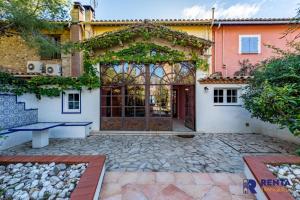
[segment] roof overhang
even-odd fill
[[[252,77],[250,76],[237,76],[233,77],[208,77],[201,79],[200,79],[197,81],[201,84],[247,84],[248,82]]]

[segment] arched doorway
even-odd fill
[[[101,130],[138,130],[161,131],[172,131],[174,128],[174,123],[182,122],[182,125],[193,130],[195,129],[195,66],[190,62],[182,62],[174,64],[165,63],[157,64],[144,64],[126,63],[115,65],[104,65],[100,66],[102,87],[101,88]]]

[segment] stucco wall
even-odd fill
[[[213,102],[213,92],[214,88],[242,88],[246,85],[236,84],[201,84],[197,81],[196,86],[196,131],[200,133],[259,133],[298,143],[300,144],[300,138],[295,137],[286,129],[279,129],[278,126],[263,122],[257,119],[251,118],[251,114],[245,109],[241,105],[237,106],[216,106]],[[100,90],[97,89],[92,91],[87,90],[83,90],[81,94],[82,103],[81,114],[62,114],[62,101],[61,97],[50,98],[44,97],[40,100],[38,100],[32,95],[25,95],[18,97],[18,101],[22,101],[26,102],[26,108],[38,108],[38,120],[41,122],[85,122],[89,121],[93,122],[92,129],[95,130],[100,130]],[[205,75],[198,71],[197,71],[197,80]],[[209,88],[207,92],[204,89],[205,87]]]
[[[91,91],[87,90],[83,90],[81,93],[81,114],[62,114],[62,97],[56,97],[52,98],[44,97],[43,96],[41,100],[37,100],[33,95],[24,95],[18,97],[18,101],[22,101],[26,102],[26,108],[38,108],[38,121],[41,122],[93,122],[92,127],[93,130],[99,130],[100,124],[99,126],[100,120],[100,89],[96,89]]]
[[[214,105],[213,100],[213,92],[214,88],[240,88],[241,90],[246,86],[239,84],[203,84],[197,83],[196,92],[197,99],[196,100],[196,126],[197,132],[206,133],[259,133],[270,136],[293,142],[300,144],[300,138],[294,136],[290,133],[288,129],[280,129],[279,126],[273,124],[267,123],[255,118],[251,118],[251,114],[244,108],[242,106],[242,101],[240,106],[218,106]],[[204,89],[206,86],[208,89],[207,93]]]
[[[223,76],[231,76],[240,69],[239,60],[249,59],[253,64],[276,55],[272,49],[265,46],[266,44],[275,46],[282,49],[286,49],[289,47],[286,46],[287,42],[292,40],[296,35],[300,33],[300,29],[294,33],[287,35],[287,37],[282,39],[281,38],[284,34],[290,27],[290,25],[285,25],[238,25],[214,27],[213,32],[215,43],[213,50],[213,55],[214,69],[215,72],[222,72]],[[239,54],[239,35],[261,35],[261,53],[257,54]]]

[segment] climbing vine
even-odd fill
[[[108,32],[104,34],[91,38],[87,40],[82,44],[77,44],[85,49],[94,49],[96,48],[101,49],[105,49],[110,48],[117,45],[122,45],[126,43],[133,42],[138,38],[142,38],[144,41],[148,41],[152,38],[157,38],[164,39],[168,41],[174,45],[188,46],[202,50],[206,49],[210,47],[212,43],[210,41],[194,36],[188,34],[184,32],[173,30],[169,28],[164,26],[146,22],[147,23],[138,24],[131,26],[128,28],[117,31],[112,32]]]
[[[72,89],[81,90],[82,88],[93,89],[100,87],[100,82],[99,77],[92,73],[87,73],[85,72],[82,76],[74,78],[75,77],[43,76],[37,76],[30,79],[24,79],[17,77],[15,77],[8,73],[4,72],[0,72],[0,92],[9,93],[13,93],[17,95],[21,95],[27,93],[35,94],[38,99],[41,99],[42,96],[55,97],[59,95],[66,90]],[[85,61],[85,65],[89,68],[89,63]]]
[[[189,55],[184,55],[186,54],[177,50],[174,50],[166,46],[162,46],[151,43],[144,43],[140,42],[129,46],[130,47],[116,52],[114,51],[108,51],[94,58],[89,57],[91,63],[109,64],[130,63],[135,63],[139,64],[141,63],[145,64],[166,63],[176,63],[180,62],[189,61],[194,62],[196,68],[206,71],[208,68],[208,63],[203,59],[198,57],[194,52]],[[88,56],[85,57],[88,58]]]

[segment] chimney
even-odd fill
[[[212,17],[211,22],[212,20],[211,25],[212,27],[214,25],[215,17],[215,8],[213,6],[212,11]]]
[[[70,41],[73,42],[78,42],[83,40],[83,30],[82,26],[80,22],[86,21],[85,20],[85,13],[84,8],[81,4],[80,2],[74,2],[73,7],[71,11],[72,22],[70,28]],[[82,69],[82,53],[80,52],[73,52],[71,56],[71,76],[75,76],[74,77],[80,76]]]
[[[95,11],[93,7],[89,5],[85,5],[83,6],[85,10],[85,20],[86,22],[90,22],[94,20],[95,18]]]
[[[74,2],[73,7],[71,11],[71,13],[72,23],[76,23],[80,22],[85,21],[85,13],[84,8],[81,4],[80,2]]]

